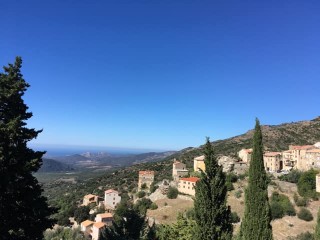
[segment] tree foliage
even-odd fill
[[[316,240],[320,239],[320,207],[317,214],[317,222],[314,235],[314,239]]]
[[[191,219],[186,217],[181,214],[179,214],[177,218],[177,222],[173,224],[167,225],[160,225],[157,230],[156,233],[157,239],[162,240],[168,240],[172,239],[187,240],[193,239],[194,233],[194,229],[195,221]]]
[[[167,197],[170,199],[176,199],[178,195],[178,189],[174,187],[170,186],[167,193]]]
[[[41,131],[26,127],[26,121],[32,117],[32,113],[28,111],[28,106],[24,103],[23,96],[29,85],[24,79],[21,73],[22,59],[17,57],[14,64],[9,64],[8,67],[4,67],[4,72],[0,74],[0,180],[0,215],[2,220],[0,226],[0,233],[1,239],[42,239],[44,230],[52,226],[54,221],[48,218],[53,213],[53,209],[48,207],[45,197],[42,196],[42,190],[37,180],[33,175],[41,166],[44,152],[35,151],[27,147],[27,143],[38,136]]]
[[[232,235],[231,213],[230,208],[226,206],[227,189],[226,184],[226,177],[222,170],[222,166],[218,165],[217,157],[214,152],[208,137],[204,149],[205,158],[204,160],[206,168],[206,172],[202,171],[200,180],[196,183],[195,192],[195,198],[194,205],[196,225],[195,230],[195,235],[194,239],[205,240],[218,239],[222,240],[227,239],[231,239]]]
[[[310,197],[314,198],[317,195],[315,190],[316,188],[316,176],[318,172],[312,169],[303,173],[302,174],[298,181],[297,188],[298,186],[298,192],[301,196],[306,197]]]
[[[288,197],[282,194],[280,194],[277,192],[273,192],[272,197],[271,195],[270,208],[271,206],[272,219],[282,218],[282,217],[286,215],[291,216],[295,216],[296,214],[295,210],[293,206]]]
[[[252,159],[250,163],[249,171],[249,175],[248,186],[245,191],[245,211],[243,220],[241,224],[240,230],[239,239],[244,240],[250,239],[251,240],[258,240],[262,239],[267,240],[273,239],[272,234],[271,219],[271,215],[270,206],[269,206],[267,189],[268,185],[268,181],[264,166],[263,157],[263,151],[262,134],[260,124],[257,118],[255,128],[253,139],[253,148]]]

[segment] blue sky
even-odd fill
[[[259,118],[262,124],[273,124],[312,119],[319,116],[320,64],[320,1],[191,1],[187,0],[131,1],[32,1],[6,1],[1,4],[0,26],[2,30],[0,40],[0,66],[13,61],[16,55],[22,56],[24,62],[22,71],[25,78],[31,85],[24,98],[34,115],[28,126],[45,129],[34,143],[41,144],[96,146],[154,149],[176,149],[203,144],[207,135],[213,140],[228,138],[245,132],[253,127],[255,117]]]

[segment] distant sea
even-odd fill
[[[55,157],[72,155],[77,154],[82,154],[87,152],[94,153],[101,153],[99,152],[107,153],[113,155],[120,155],[137,154],[151,152],[162,152],[167,150],[143,149],[133,149],[127,148],[97,147],[93,147],[71,146],[59,146],[43,145],[39,145],[33,144],[29,146],[29,147],[35,150],[40,151],[46,151],[46,153],[45,157]]]

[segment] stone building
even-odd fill
[[[150,185],[153,183],[154,179],[154,171],[139,171],[139,176],[138,187],[138,191],[144,190],[146,191],[150,190]],[[142,187],[145,186],[145,187],[143,190]]]
[[[283,169],[283,163],[281,155],[281,152],[267,152],[263,154],[264,166],[266,170],[266,171],[275,172],[279,171]]]
[[[249,164],[251,159],[252,153],[252,149],[241,149],[238,153],[238,157],[244,162],[248,164]]]
[[[183,177],[188,175],[189,172],[186,167],[186,164],[182,163],[178,161],[177,162],[175,158],[174,161],[172,170],[172,174],[173,180],[177,182],[178,180],[179,182],[179,178]]]
[[[199,156],[194,158],[194,171],[200,171],[200,169],[203,171],[205,171],[205,165],[204,160],[205,156],[203,155]]]

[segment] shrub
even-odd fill
[[[150,185],[150,192],[152,193],[156,191],[156,189],[160,186],[155,185],[154,182]]]
[[[297,170],[292,170],[292,171],[285,175],[282,175],[278,177],[280,180],[289,182],[294,183],[298,183],[300,176],[301,178],[302,172]]]
[[[168,190],[167,196],[169,199],[173,199],[177,198],[178,194],[178,189],[174,187],[172,187],[170,186]]]
[[[236,198],[240,198],[242,195],[242,190],[237,190],[234,194],[234,195]]]
[[[232,212],[231,215],[231,221],[232,223],[236,223],[240,222],[240,218],[236,212]]]
[[[147,194],[143,191],[141,191],[137,193],[137,196],[138,198],[142,198]]]
[[[295,216],[296,214],[295,210],[288,197],[282,194],[280,194],[277,192],[273,192],[273,193],[271,197],[271,202],[270,204],[272,216],[273,219],[282,218],[284,215]]]
[[[154,210],[158,208],[158,205],[156,203],[152,203],[150,207],[151,210]]]
[[[289,237],[288,240],[314,240],[313,234],[312,234],[309,232],[304,232],[306,233],[302,233],[300,234],[295,237]]]
[[[298,214],[298,218],[306,221],[312,221],[313,219],[313,217],[311,213],[308,209],[304,208],[301,208]]]
[[[227,191],[231,191],[234,190],[234,187],[232,182],[231,181],[227,181],[225,182],[227,189]]]
[[[308,171],[303,173],[302,173],[301,177],[300,177],[297,185],[299,194],[304,197],[310,197],[314,198],[316,195],[315,189],[316,187],[316,175],[318,172],[312,169]]]
[[[307,200],[308,199],[304,198],[299,197],[296,193],[294,196],[294,200],[297,206],[300,207],[306,207],[307,205]]]
[[[278,202],[271,202],[270,204],[272,219],[278,219],[283,217],[284,215],[284,211],[280,203]]]

